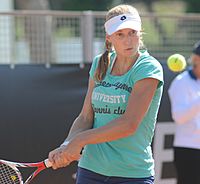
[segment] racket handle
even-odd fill
[[[52,163],[47,159],[43,161],[45,162],[44,163],[47,168],[48,168],[52,167]]]

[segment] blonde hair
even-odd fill
[[[106,40],[105,43],[106,50],[105,51],[102,55],[99,60],[98,66],[95,72],[94,77],[97,82],[99,82],[103,80],[106,74],[108,67],[110,63],[110,59],[109,54],[112,50],[112,44]],[[116,16],[126,13],[135,14],[135,12],[138,13],[137,9],[132,6],[128,5],[119,5],[109,10],[106,16],[106,21],[107,21]],[[140,48],[142,48],[144,47],[142,39],[142,35],[140,38]]]

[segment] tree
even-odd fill
[[[200,0],[182,0],[186,3],[187,7],[186,11],[192,13],[199,13],[200,11]]]

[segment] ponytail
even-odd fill
[[[110,63],[110,59],[109,54],[111,52],[112,48],[112,44],[107,40],[106,39],[105,45],[106,49],[104,53],[102,55],[99,60],[98,66],[95,72],[94,77],[95,81],[100,82],[103,80],[106,74],[108,67]]]

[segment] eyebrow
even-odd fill
[[[124,31],[121,30],[119,30],[115,33],[122,32]]]
[[[115,33],[122,32],[124,31],[121,30],[119,30]],[[137,32],[136,30],[132,29],[130,30],[132,31],[136,31]]]

